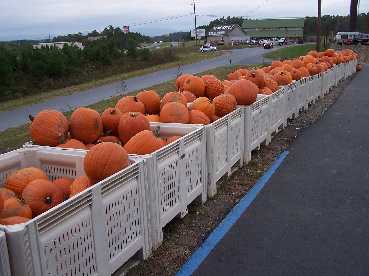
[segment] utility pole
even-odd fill
[[[317,27],[317,39],[316,50],[319,51],[320,51],[321,41],[321,0],[318,0],[318,10]]]
[[[197,47],[197,21],[196,8],[196,4],[195,0],[193,0],[193,5],[194,17],[195,35],[195,44]]]

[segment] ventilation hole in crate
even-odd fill
[[[65,177],[76,178],[76,168],[68,166],[57,165],[49,164],[42,164],[41,167],[46,173],[51,181],[61,177]]]
[[[227,149],[228,139],[227,135],[228,135],[226,127],[225,129],[221,129],[221,131],[217,131],[215,134],[215,138],[214,149],[217,149],[215,150],[214,151],[214,165],[216,173],[217,173],[226,166],[227,162]]]
[[[187,193],[190,193],[198,187],[202,185],[203,184],[202,157],[202,152],[200,146],[196,146],[198,147],[192,147],[191,150],[186,153],[186,157],[184,161],[185,163],[185,172],[186,178],[185,182],[188,183]]]
[[[17,165],[13,167],[6,170],[0,172],[0,187],[4,185],[7,178],[7,177],[15,171],[20,169],[21,168],[20,164],[18,165]]]
[[[70,276],[85,275],[90,275],[96,272],[96,263],[92,227],[90,218],[86,218],[78,223],[78,225],[74,225],[59,236],[50,238],[49,241],[45,242],[43,247],[43,251],[46,261],[45,265],[47,274],[50,275],[66,275]]]
[[[23,239],[24,247],[24,254],[26,267],[25,269],[27,273],[27,275],[34,275],[33,272],[34,272],[33,261],[31,251],[31,244],[30,244],[28,228],[26,229],[28,230],[24,231]]]
[[[230,133],[232,134],[230,138],[229,145],[230,143],[230,153],[229,153],[232,159],[235,156],[240,154],[241,152],[241,144],[243,139],[241,139],[242,137],[242,129],[241,125],[242,123],[240,120],[230,125]]]
[[[177,204],[179,201],[179,195],[178,174],[177,176],[178,170],[178,159],[170,164],[164,167],[159,170],[159,176],[160,198],[161,214],[164,214]]]
[[[119,195],[119,198],[106,205],[105,209],[106,223],[106,229],[108,238],[109,258],[112,259],[122,252],[137,238],[141,235],[141,225],[139,207],[139,200],[138,185],[134,179],[135,183],[126,184],[132,188]]]

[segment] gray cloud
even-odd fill
[[[156,0],[152,1],[142,0],[131,1],[113,0],[19,0],[0,0],[1,15],[0,20],[0,39],[17,39],[27,37],[45,37],[49,34],[54,34],[90,31],[94,29],[100,30],[107,25],[121,26],[126,24],[141,23],[160,18],[171,16],[191,14],[192,9],[190,0]],[[251,1],[237,0],[230,1],[218,0],[198,0],[198,4],[199,24],[204,24],[213,19],[205,15],[229,16],[228,15],[246,16],[254,18],[277,17],[296,17],[311,16],[316,14],[316,0],[255,0]],[[190,30],[193,24],[193,18],[189,16],[181,19],[142,25],[133,25],[130,29],[152,35],[182,30]],[[349,14],[349,1],[335,0],[323,0],[323,14]],[[369,0],[361,0],[361,11],[369,7]]]

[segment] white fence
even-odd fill
[[[330,89],[355,72],[357,62],[353,62],[338,65],[324,73],[297,81],[290,85],[283,87],[273,95],[261,97],[251,106],[239,107],[235,111],[207,126],[151,123],[151,127],[159,132],[161,136],[180,135],[180,139],[151,154],[144,156],[129,156],[132,163],[128,168],[110,177],[45,213],[24,224],[13,226],[0,226],[0,275],[7,275],[11,274],[16,276],[71,275],[110,275],[134,256],[148,257],[153,249],[157,248],[163,241],[163,228],[176,217],[186,216],[188,207],[196,198],[206,201],[208,196],[214,196],[217,191],[216,183],[222,178],[251,160],[252,151],[259,148],[263,143],[270,144],[273,135],[287,125],[287,120],[299,116],[299,112],[307,108],[319,98],[328,93]],[[86,152],[81,150],[70,150],[33,146],[0,155],[0,187],[11,172],[22,167],[35,166],[43,169],[51,179],[64,176],[74,178],[83,174],[83,159]],[[9,251],[9,261],[6,256]]]

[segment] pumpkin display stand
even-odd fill
[[[0,231],[0,257],[1,255],[0,262],[0,275],[5,276],[11,276],[11,270],[9,261],[9,257],[5,233],[2,231]]]
[[[187,208],[195,199],[200,198],[204,203],[207,198],[207,181],[208,175],[206,159],[206,129],[200,125],[190,125],[174,123],[162,124],[164,123],[150,123],[151,129],[158,135],[162,137],[175,136],[180,136],[182,137],[151,154],[139,156],[145,159],[146,165],[146,179],[150,182],[148,187],[150,218],[150,227],[151,231],[150,236],[153,248],[157,248],[162,243],[163,237],[162,229],[178,215],[184,217],[188,212]]]
[[[147,210],[145,193],[143,160],[136,158],[130,158],[131,165],[125,169],[103,180],[84,191],[44,213],[25,223],[11,226],[0,226],[0,230],[5,231],[10,258],[12,276],[67,275],[110,275],[128,261],[137,253],[141,253],[141,257],[145,258],[149,255]],[[0,186],[2,186],[7,176],[17,169],[31,166],[41,168],[51,180],[62,177],[75,178],[84,174],[83,162],[86,151],[33,146],[0,155]],[[7,275],[4,271],[0,271],[0,275]],[[1,252],[1,262],[4,256]]]

